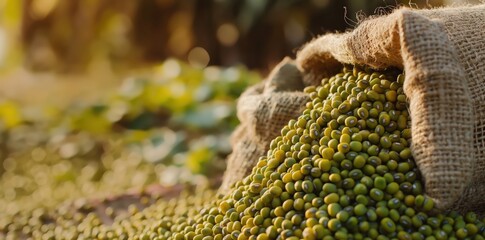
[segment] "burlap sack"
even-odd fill
[[[412,124],[412,149],[416,162],[424,177],[426,193],[436,201],[438,208],[464,211],[471,210],[485,213],[485,5],[471,7],[445,8],[425,10],[398,9],[389,15],[363,21],[355,30],[347,33],[324,35],[314,40],[302,48],[297,55],[298,66],[305,74],[307,83],[317,82],[324,76],[330,75],[341,70],[341,63],[365,65],[380,69],[392,66],[404,69],[406,76],[403,89],[409,99]]]
[[[242,179],[249,174],[260,157],[265,155],[271,141],[280,134],[282,127],[287,124],[289,120],[298,117],[301,113],[304,106],[309,100],[308,96],[302,92],[303,88],[303,84],[301,75],[295,64],[291,60],[287,58],[277,65],[266,80],[246,90],[241,96],[238,101],[237,108],[237,114],[241,123],[232,135],[231,144],[233,151],[227,161],[227,167],[219,193],[223,194],[227,192],[232,184]]]

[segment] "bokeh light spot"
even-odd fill
[[[44,160],[47,154],[45,150],[42,148],[38,147],[34,149],[33,149],[31,153],[32,159],[37,162],[40,162]]]
[[[205,67],[209,64],[210,58],[209,54],[208,53],[205,49],[200,47],[196,47],[191,50],[188,55],[188,63],[194,67],[201,67],[201,68]]]
[[[233,46],[237,41],[239,37],[239,32],[236,26],[232,24],[226,23],[227,24],[222,24],[217,30],[217,38],[220,43],[225,46]]]
[[[162,73],[164,77],[169,78],[174,78],[180,75],[180,74],[182,70],[180,65],[176,60],[172,59],[167,59],[162,66]]]

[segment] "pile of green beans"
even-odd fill
[[[302,115],[288,123],[271,143],[266,156],[261,157],[250,175],[235,184],[228,195],[219,197],[211,196],[203,198],[196,196],[181,198],[177,201],[157,203],[141,212],[133,212],[131,217],[108,226],[101,225],[95,217],[87,218],[84,225],[59,230],[59,234],[71,235],[77,238],[122,239],[226,240],[307,239],[398,239],[402,240],[427,239],[485,239],[485,222],[474,213],[441,212],[435,209],[433,200],[425,195],[420,173],[415,163],[410,149],[411,141],[410,118],[407,108],[407,100],[403,90],[404,75],[395,69],[377,73],[367,68],[345,67],[342,73],[322,80],[321,85],[304,89],[310,98]],[[45,233],[55,237],[56,228],[45,228]]]

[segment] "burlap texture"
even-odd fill
[[[298,117],[305,105],[309,100],[308,96],[302,92],[303,88],[303,84],[301,75],[296,66],[290,59],[286,58],[279,64],[274,69],[265,81],[249,88],[242,94],[238,101],[237,108],[237,115],[241,123],[231,137],[231,144],[233,151],[227,160],[227,169],[224,175],[223,182],[219,190],[221,194],[226,193],[231,185],[247,176],[251,171],[260,157],[265,155],[271,141],[280,134],[281,129],[287,124],[289,120]]]
[[[412,122],[412,146],[413,154],[418,166],[424,177],[426,194],[435,200],[439,208],[463,211],[472,210],[483,214],[485,210],[485,120],[485,4],[480,6],[423,10],[399,9],[388,15],[367,20],[363,22],[353,31],[341,34],[328,34],[315,39],[302,48],[297,55],[297,62],[308,84],[319,82],[322,77],[331,75],[341,70],[341,63],[367,65],[377,69],[396,67],[403,69],[406,74],[404,85],[404,90],[409,100],[409,106]]]

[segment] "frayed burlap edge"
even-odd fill
[[[282,128],[287,124],[290,119],[297,118],[301,113],[305,105],[309,101],[309,97],[302,91],[304,87],[301,75],[293,60],[286,58],[275,67],[266,80],[247,89],[240,97],[237,104],[237,115],[241,123],[231,136],[231,144],[233,151],[227,159],[227,167],[224,175],[222,184],[218,192],[220,194],[224,194],[228,192],[233,184],[247,176],[251,171],[258,161],[259,157],[264,156],[269,148],[270,142],[279,135]]]

